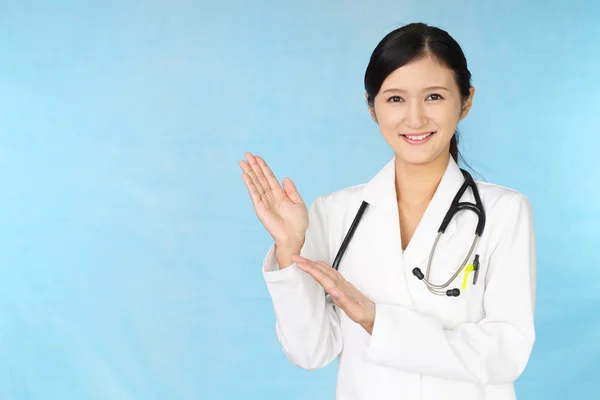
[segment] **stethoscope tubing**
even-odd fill
[[[457,289],[448,290],[444,292],[443,289],[447,288],[458,276],[464,269],[474,252],[485,227],[486,217],[476,184],[470,174],[464,170],[461,170],[465,180],[456,194],[452,202],[450,207],[443,220],[429,255],[425,276],[423,275],[419,268],[414,268],[413,273],[418,279],[422,280],[430,292],[437,295],[458,296],[461,292]],[[468,252],[461,265],[455,272],[452,277],[442,284],[434,284],[429,281],[431,266],[433,259],[440,237],[445,231],[449,223],[456,213],[462,210],[468,210],[474,212],[478,217],[478,223],[475,232],[475,236]],[[332,265],[334,269],[338,270],[341,261],[363,215],[369,204],[365,201],[363,201],[340,247]],[[460,199],[468,187],[471,187],[476,203],[460,202]],[[475,255],[476,260],[479,255]]]

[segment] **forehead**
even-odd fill
[[[392,72],[384,81],[380,90],[381,91],[389,89],[399,89],[409,91],[418,91],[431,86],[441,86],[446,87],[451,90],[458,90],[454,76],[453,71],[446,67],[430,56],[426,56],[405,65]]]

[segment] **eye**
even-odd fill
[[[396,102],[400,102],[405,101],[399,96],[393,96],[389,98],[388,101],[389,102],[395,103]]]
[[[442,96],[436,93],[432,93],[434,94],[430,94],[426,99],[432,100],[433,101],[442,100],[443,98]]]

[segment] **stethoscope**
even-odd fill
[[[477,186],[472,177],[467,171],[461,169],[465,180],[455,196],[441,224],[436,238],[429,255],[426,272],[424,275],[419,267],[414,268],[412,272],[419,280],[424,282],[426,286],[433,294],[451,297],[457,297],[461,294],[459,288],[446,289],[457,277],[465,268],[477,246],[479,240],[484,230],[486,215],[478,191]],[[429,282],[429,276],[432,260],[439,240],[441,236],[445,231],[451,220],[457,212],[462,210],[470,210],[477,214],[478,220],[473,241],[468,252],[461,265],[452,276],[445,283],[437,285]],[[367,202],[363,201],[347,233],[333,262],[332,267],[337,270],[340,262],[349,244],[364,213],[368,206]],[[476,284],[479,271],[479,255],[475,254],[472,266],[472,270],[474,273],[473,284]],[[471,188],[475,200],[475,204],[468,202],[459,202],[468,187]]]

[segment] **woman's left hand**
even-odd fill
[[[322,262],[314,262],[298,255],[292,257],[298,268],[312,276],[325,290],[331,297],[335,305],[342,309],[350,319],[359,324],[370,334],[372,333],[375,317],[375,303],[368,298],[343,277],[338,271]]]

